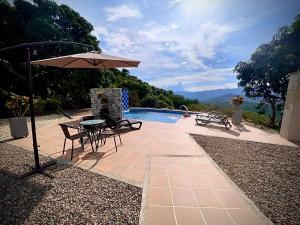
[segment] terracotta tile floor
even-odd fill
[[[202,148],[193,140],[189,133],[199,134],[266,142],[275,144],[294,145],[276,134],[270,133],[248,126],[234,126],[229,132],[222,127],[206,127],[196,126],[193,118],[180,119],[176,124],[161,123],[145,121],[141,130],[126,132],[121,135],[123,144],[118,146],[118,151],[115,150],[113,140],[108,138],[106,145],[100,147],[97,152],[92,152],[88,143],[84,152],[77,141],[75,145],[73,161],[74,165],[89,170],[144,188],[143,201],[141,224],[152,224],[157,225],[172,224],[176,225],[187,224],[203,224],[207,225],[228,224],[242,225],[253,224],[265,224],[267,220],[248,203],[238,189],[223,173],[206,154]],[[58,159],[69,160],[71,143],[67,142],[65,155],[62,155],[62,150],[64,137],[61,128],[57,125],[57,121],[49,122],[36,130],[40,153]],[[32,149],[31,139],[30,135],[26,138],[15,140],[7,140],[8,143],[23,147],[28,150]],[[80,119],[79,115],[73,119]],[[1,138],[2,141],[7,141]]]
[[[241,194],[239,190],[216,168],[212,162],[206,161],[208,167],[203,167],[198,164],[199,160],[208,156],[196,155],[188,156],[150,156],[148,161],[150,169],[146,171],[144,199],[146,203],[143,212],[146,217],[142,223],[151,225],[164,224],[169,224],[178,225],[183,224],[224,225],[228,224],[235,225],[254,224],[252,225],[266,224],[267,220],[261,214],[257,214],[251,205]],[[192,171],[192,167],[197,172]],[[167,170],[161,169],[166,167]],[[159,220],[160,217],[164,217]]]

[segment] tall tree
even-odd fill
[[[93,31],[93,26],[75,11],[66,5],[59,5],[53,1],[45,0],[33,0],[32,2],[21,0],[10,1],[4,0],[0,0],[0,48],[4,47],[28,42],[53,40],[54,41],[61,40],[78,42],[92,45],[97,51],[99,48],[97,38],[90,33]],[[34,80],[35,94],[44,98],[49,98],[54,95],[59,95],[63,102],[71,101],[80,103],[83,101],[87,103],[86,99],[81,95],[88,95],[89,88],[94,87],[96,81],[98,86],[101,82],[100,78],[104,75],[102,71],[80,70],[69,70],[50,68],[33,68]],[[26,94],[27,89],[23,82],[4,66],[0,65],[1,82],[0,85],[0,97],[1,101],[0,106],[2,108],[6,93],[15,92],[18,94]],[[32,55],[32,60],[86,51],[87,49],[80,48],[75,46],[44,46],[35,48]],[[25,55],[24,51],[20,50],[1,53],[0,58],[10,62],[13,67],[19,74],[24,75],[25,71],[24,65]],[[79,94],[71,90],[71,89],[83,91]],[[88,84],[82,89],[81,83]],[[73,88],[66,88],[72,84]],[[78,79],[79,75],[83,79]],[[88,74],[87,77],[82,75]],[[65,98],[70,95],[70,98]]]
[[[244,87],[244,90],[247,97],[254,98],[262,98],[258,105],[258,109],[265,112],[269,108],[271,112],[270,119],[270,125],[275,126],[276,113],[282,111],[286,98],[288,83],[288,73],[296,71],[300,69],[300,45],[299,47],[300,39],[300,15],[298,15],[292,25],[280,28],[271,41],[268,43],[260,45],[251,56],[250,60],[242,62],[238,62],[234,69],[237,74],[237,78],[239,81],[239,86]]]

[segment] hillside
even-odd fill
[[[230,100],[237,95],[231,94],[227,94],[217,97],[204,101],[203,102],[203,103],[207,104],[216,105],[225,108],[230,108],[234,107],[230,104]],[[243,104],[241,105],[241,109],[245,111],[257,112],[256,111],[256,105],[258,104],[252,101],[248,98],[244,96],[243,96],[245,100]]]
[[[215,98],[226,95],[227,94],[238,95],[242,95],[243,97],[243,89],[241,88],[235,88],[233,89],[218,89],[205,91],[189,92],[186,91],[176,92],[176,94],[181,95],[187,98],[192,99],[196,99],[200,101],[200,102],[207,101],[207,100]]]
[[[254,100],[249,98],[244,95],[243,90],[242,88],[236,88],[232,89],[220,89],[204,91],[192,92],[176,92],[176,94],[184,96],[186,98],[192,99],[196,99],[202,103],[214,105],[227,108],[232,107],[230,103],[230,99],[235,96],[238,95],[243,96],[244,100],[244,102],[242,106],[241,105],[241,109],[247,111],[256,112],[256,108],[257,102],[260,100]]]

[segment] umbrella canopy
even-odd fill
[[[89,52],[85,53],[82,53],[58,57],[34,61],[30,62],[35,65],[40,65],[57,67],[64,68],[97,68],[104,69],[108,68],[125,67],[138,67],[140,61],[119,57],[103,54],[95,52]]]

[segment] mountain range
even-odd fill
[[[238,95],[243,97],[244,98],[244,102],[241,106],[242,111],[243,110],[256,112],[256,106],[258,102],[258,100],[254,100],[247,97],[245,95],[242,88],[235,88],[233,89],[219,89],[203,91],[192,92],[184,91],[175,92],[175,94],[181,95],[189,99],[197,99],[201,103],[216,105],[223,107],[231,107],[230,100],[234,97]]]

